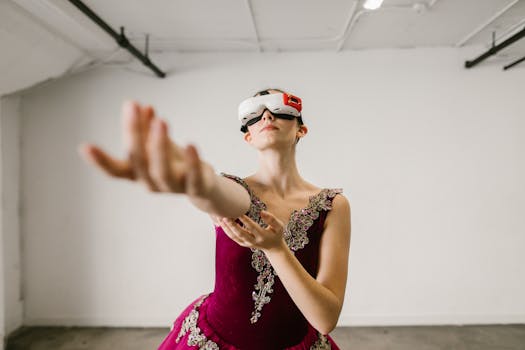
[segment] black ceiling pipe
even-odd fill
[[[501,43],[492,47],[486,52],[475,59],[470,61],[465,61],[465,67],[470,68],[476,65],[487,58],[495,54],[501,50],[519,40],[525,36],[525,27],[522,30]]]
[[[163,78],[167,75],[154,65],[149,59],[146,51],[146,55],[144,55],[136,48],[132,45],[126,37],[124,33],[124,29],[122,26],[120,35],[116,32],[95,13],[80,0],[68,0],[75,6],[98,25],[105,31],[115,39],[119,46],[126,49],[133,55],[137,58],[145,65],[154,71],[157,76]]]
[[[524,61],[525,61],[525,57],[522,58],[517,60],[516,61],[509,64],[503,67],[504,70],[506,70]]]

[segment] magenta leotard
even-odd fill
[[[216,243],[215,286],[213,291],[202,295],[189,304],[173,323],[171,330],[160,345],[158,350],[186,350],[191,349],[214,350],[340,350],[329,335],[318,332],[304,317],[291,298],[263,252],[259,250],[240,246],[226,235],[220,226],[216,226]],[[305,269],[315,278],[318,270],[320,240],[326,217],[332,206],[332,200],[342,189],[325,189],[310,198],[308,206],[294,211],[285,229],[285,241]],[[222,173],[220,174],[239,183],[250,193],[251,205],[247,215],[262,226],[267,226],[260,218],[260,211],[266,209],[266,205],[254,194],[245,181],[237,176]]]

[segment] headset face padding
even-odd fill
[[[241,131],[248,126],[260,120],[265,109],[267,109],[273,114],[281,118],[290,119],[301,116],[302,104],[301,99],[291,94],[278,93],[276,94],[270,94],[248,98],[239,104],[238,111],[238,117],[242,125]]]

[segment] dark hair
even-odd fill
[[[265,95],[270,93],[270,90],[277,91],[281,92],[286,94],[287,92],[283,90],[275,88],[267,88],[269,89],[262,90],[253,95],[253,97],[255,97],[261,95]]]
[[[268,88],[260,91],[259,91],[252,96],[253,97],[259,96],[262,95],[266,95],[270,93],[270,90],[282,92],[281,93],[287,94],[287,92],[281,89],[275,88]],[[296,120],[298,121],[298,125],[300,126],[305,124],[304,123],[302,119],[302,117],[301,115],[296,118]],[[243,126],[241,129],[242,132],[247,132],[248,130],[246,126]]]

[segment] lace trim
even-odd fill
[[[321,210],[332,210],[332,200],[335,195],[342,192],[341,188],[335,189],[323,189],[317,194],[310,197],[307,207],[293,211],[289,221],[284,231],[284,237],[287,244],[294,254],[298,250],[303,248],[309,243],[309,239],[307,235],[308,230],[319,216]],[[273,289],[276,273],[264,253],[258,249],[251,248],[252,252],[252,266],[259,274],[257,278],[257,284],[253,285],[255,289],[252,293],[252,298],[255,304],[249,321],[253,324],[257,322],[261,315],[262,308],[271,301],[271,296],[267,294],[273,293]],[[221,175],[229,178],[241,184],[249,193],[251,200],[250,208],[247,214],[251,219],[258,223],[264,229],[267,225],[261,218],[260,214],[261,210],[266,210],[266,206],[252,191],[247,184],[242,178],[232,175],[221,173]]]
[[[305,247],[309,242],[307,235],[308,230],[319,216],[321,210],[327,211],[332,209],[332,200],[336,194],[341,193],[343,189],[323,189],[319,194],[310,197],[309,205],[305,208],[293,211],[290,219],[284,231],[284,236],[287,244],[293,252]]]
[[[220,175],[229,178],[242,185],[248,192],[250,196],[251,202],[250,207],[246,215],[263,227],[263,228],[267,226],[265,222],[261,219],[260,214],[261,210],[265,210],[266,206],[252,191],[247,184],[242,178],[232,175],[221,172]]]
[[[331,350],[331,345],[327,337],[324,335],[318,332],[318,339],[310,348],[310,350]]]
[[[197,325],[197,323],[199,316],[199,309],[202,304],[209,294],[205,294],[207,295],[202,296],[200,300],[194,304],[193,309],[183,321],[180,331],[176,339],[176,343],[179,343],[180,339],[187,333],[190,333],[187,339],[187,345],[192,346],[198,346],[198,350],[220,350],[218,345],[214,342],[210,340],[205,336]]]

